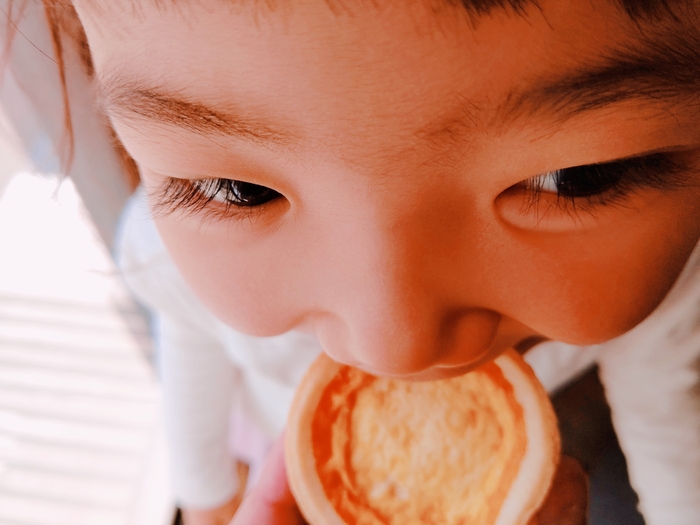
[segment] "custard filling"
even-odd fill
[[[372,376],[345,366],[324,389],[312,422],[312,436],[316,468],[327,497],[338,514],[345,522],[361,525],[404,525],[411,523],[458,525],[494,523],[513,482],[526,449],[526,432],[523,410],[516,400],[513,389],[496,364],[490,363],[466,375],[433,382],[406,382]]]

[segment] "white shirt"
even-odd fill
[[[169,257],[150,218],[144,195],[139,191],[125,211],[117,247],[119,263],[131,288],[153,310],[163,385],[174,489],[182,505],[201,508],[213,507],[227,500],[238,490],[232,474],[227,443],[230,412],[234,402],[239,402],[248,415],[272,438],[282,430],[295,387],[307,367],[322,349],[313,337],[292,332],[273,338],[248,337],[224,325],[208,312],[192,294]],[[600,346],[580,347],[554,342],[540,344],[526,356],[548,391],[555,390],[597,362],[619,441],[627,460],[631,483],[640,498],[640,509],[648,525],[699,525],[700,515],[700,250],[696,249],[674,288],[657,310],[633,330]]]

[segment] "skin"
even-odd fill
[[[244,332],[265,337],[299,329],[315,333],[330,357],[376,374],[421,380],[455,376],[532,336],[580,344],[600,343],[622,334],[643,320],[664,298],[700,236],[700,176],[689,166],[683,187],[638,187],[608,206],[595,201],[567,202],[548,192],[532,207],[521,184],[551,170],[673,149],[692,167],[700,166],[700,131],[687,107],[634,100],[563,119],[544,110],[511,120],[498,113],[510,94],[539,79],[573,69],[615,47],[633,43],[638,27],[607,2],[598,0],[544,1],[524,17],[498,12],[473,22],[455,8],[428,9],[427,3],[374,2],[378,6],[334,13],[323,0],[303,0],[274,10],[241,2],[225,8],[216,0],[205,0],[161,8],[143,1],[137,17],[126,0],[98,12],[83,0],[75,3],[88,36],[99,80],[128,76],[225,111],[231,108],[283,131],[284,142],[246,141],[228,136],[205,136],[115,109],[107,92],[105,108],[122,142],[139,165],[145,187],[155,196],[169,177],[195,180],[209,177],[241,180],[273,188],[284,196],[241,217],[215,202],[201,211],[156,212],[156,224],[176,264],[197,295],[222,321]],[[459,107],[480,110],[466,126],[444,125]]]

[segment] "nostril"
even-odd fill
[[[418,323],[414,318],[409,322],[390,322],[385,319],[369,318],[357,319],[354,325],[333,316],[326,316],[316,324],[316,333],[326,353],[336,361],[361,368],[371,373],[396,376],[417,374],[432,368],[468,367],[481,362],[490,356],[491,346],[497,332],[501,316],[493,311],[469,308],[432,321]]]

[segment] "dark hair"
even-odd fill
[[[674,13],[675,9],[682,6],[679,4],[692,5],[694,0],[613,0],[620,5],[629,16],[635,19],[644,18],[653,18],[665,14]],[[456,5],[460,4],[470,12],[479,15],[487,14],[495,9],[510,9],[519,13],[524,12],[528,6],[538,6],[538,0],[452,0],[449,2]]]
[[[52,37],[56,60],[63,86],[65,128],[68,140],[69,160],[73,147],[73,131],[68,93],[66,88],[63,47],[65,37],[78,50],[84,69],[90,77],[94,72],[92,60],[86,36],[76,12],[70,0],[41,0]],[[678,19],[679,13],[684,9],[693,9],[698,0],[609,0],[615,3],[634,20],[640,21],[667,18]],[[528,7],[539,7],[538,0],[442,0],[451,5],[464,7],[471,16],[484,16],[498,9],[507,10],[523,15]],[[139,181],[138,168],[112,131],[115,147],[122,160],[130,185],[135,188]],[[13,7],[21,11],[27,0],[22,0],[22,6],[17,8],[15,0],[10,0],[7,23],[12,25]],[[164,0],[153,0],[160,2]]]

